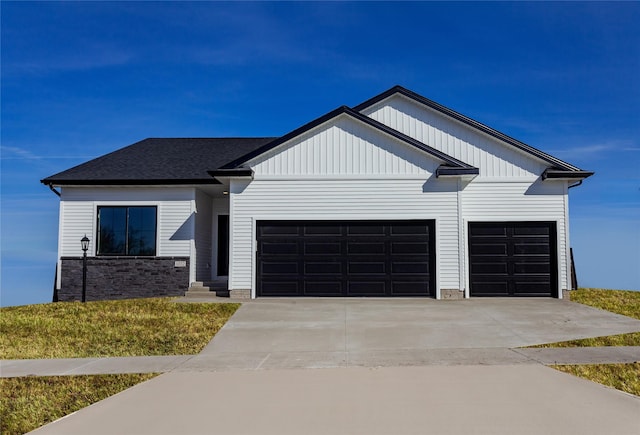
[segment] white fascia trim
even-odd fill
[[[254,177],[254,181],[331,181],[354,180],[376,181],[381,179],[388,180],[425,180],[430,178],[433,174],[426,172],[419,174],[361,174],[315,175],[309,176],[302,174],[284,176],[278,175],[257,175]]]

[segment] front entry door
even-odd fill
[[[218,237],[217,266],[217,276],[228,276],[229,262],[229,215],[218,215]]]

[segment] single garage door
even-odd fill
[[[257,221],[257,296],[434,296],[435,263],[434,234],[434,221]]]
[[[470,296],[557,296],[556,226],[554,222],[494,222],[490,223],[469,223]]]

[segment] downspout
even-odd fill
[[[576,184],[570,185],[569,184],[568,189],[580,186],[583,182],[583,180],[579,180]]]
[[[48,186],[51,191],[59,197],[61,197],[61,196],[60,192],[56,190],[52,183],[49,183]]]

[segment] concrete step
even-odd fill
[[[228,280],[220,281],[197,281],[192,283],[185,295],[185,297],[193,298],[212,297],[212,298],[219,297],[229,297],[228,284]]]

